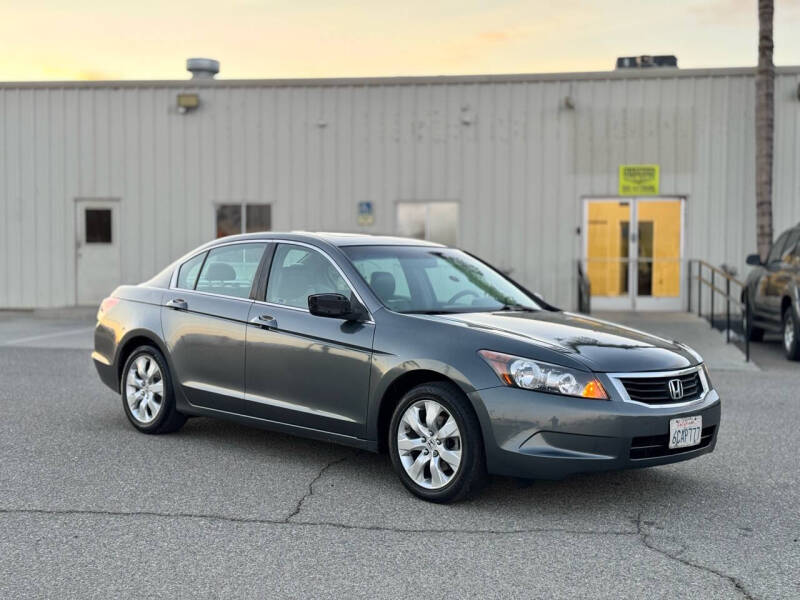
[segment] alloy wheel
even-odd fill
[[[786,352],[791,352],[795,341],[795,331],[794,320],[793,316],[790,311],[787,315],[785,320],[784,327],[784,345]]]
[[[164,403],[164,384],[162,372],[157,362],[151,355],[143,354],[135,359],[129,368],[126,379],[126,398],[131,414],[138,423],[147,424],[153,421],[159,414]]]
[[[397,434],[397,449],[402,466],[412,481],[423,488],[435,490],[445,487],[458,472],[462,457],[463,443],[458,425],[453,415],[441,404],[434,400],[420,400],[408,407],[399,422]]]

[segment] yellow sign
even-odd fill
[[[619,165],[619,196],[636,196],[659,195],[659,165],[648,164],[650,165]]]

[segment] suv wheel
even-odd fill
[[[795,316],[795,312],[791,305],[784,310],[783,321],[783,338],[784,348],[787,358],[791,360],[800,360],[800,324]]]
[[[139,347],[130,355],[123,368],[121,382],[121,392],[123,407],[131,424],[143,433],[156,434],[173,432],[181,428],[186,420],[186,416],[176,411],[171,377],[166,361],[160,351],[152,346],[147,345]]]
[[[460,500],[483,485],[486,479],[485,457],[481,432],[478,420],[468,400],[460,390],[451,384],[440,382],[433,382],[415,387],[406,394],[394,410],[389,430],[389,449],[392,463],[404,486],[416,496],[432,502],[445,503]]]

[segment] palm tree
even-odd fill
[[[764,261],[771,246],[773,233],[772,218],[772,179],[774,124],[774,82],[775,70],[773,62],[773,30],[774,0],[758,0],[759,29],[758,64],[756,79],[756,227],[758,252]]]

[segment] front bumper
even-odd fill
[[[605,400],[587,400],[501,386],[473,392],[470,396],[482,422],[489,473],[518,477],[542,479],[560,479],[572,474],[653,466],[686,460],[711,452],[715,447],[721,416],[720,398],[713,388],[700,400],[680,407],[664,407],[646,406],[617,399]],[[678,417],[701,415],[704,437],[701,446],[677,450],[666,450],[670,419]],[[663,453],[658,449],[658,442],[663,439]],[[645,453],[640,450],[641,446],[649,446]]]

